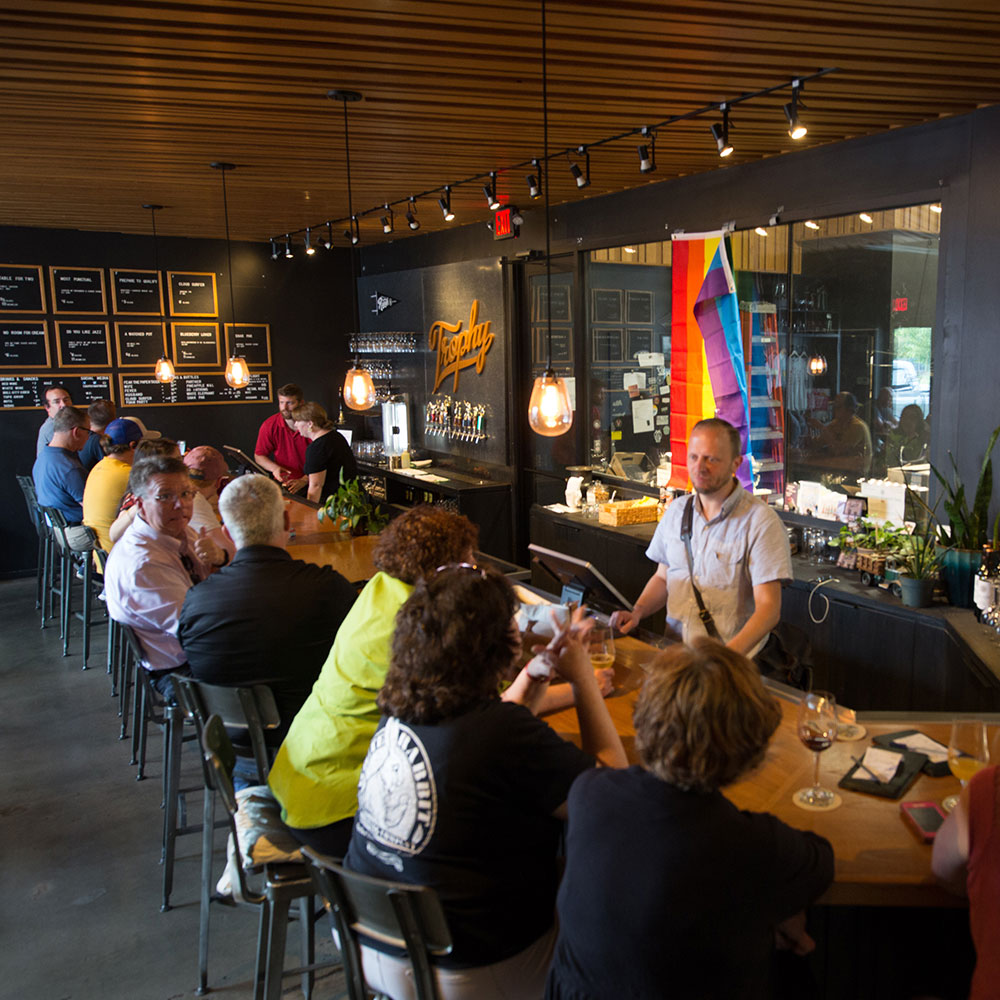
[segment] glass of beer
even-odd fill
[[[589,655],[594,670],[613,666],[615,659],[615,651],[613,635],[613,630],[608,626],[595,625],[590,631],[587,638]]]
[[[990,759],[985,722],[981,720],[955,719],[952,724],[948,750],[948,760],[949,768],[954,776],[959,779],[963,787],[972,776],[988,764]],[[946,811],[951,811],[959,799],[959,795],[950,795],[944,799],[942,804]]]

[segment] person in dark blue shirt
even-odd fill
[[[79,454],[79,458],[87,475],[105,456],[102,444],[102,438],[106,427],[116,416],[116,407],[113,401],[106,399],[97,399],[87,407],[87,416],[89,420],[90,435]]]
[[[68,405],[55,414],[52,440],[39,453],[31,472],[40,506],[58,508],[70,525],[80,525],[83,519],[82,502],[86,476],[78,454],[87,442],[89,433],[86,413]]]

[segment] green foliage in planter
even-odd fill
[[[992,431],[984,456],[971,508],[967,502],[965,485],[959,477],[957,465],[951,452],[948,453],[954,475],[950,484],[932,464],[931,469],[944,490],[943,504],[949,519],[949,525],[938,527],[939,541],[942,546],[964,549],[979,549],[990,540],[988,518],[992,495],[993,471],[991,454],[1000,434],[1000,425]],[[992,540],[996,548],[1000,542],[1000,513],[993,525]]]
[[[899,551],[905,539],[909,537],[904,528],[897,528],[890,522],[879,525],[865,518],[858,518],[854,523],[841,525],[838,538],[828,544],[845,549],[870,549],[888,555]]]
[[[936,549],[936,539],[932,532],[925,535],[921,534],[906,535],[903,538],[895,559],[897,567],[904,572],[906,576],[916,579],[932,579],[937,577],[943,559]]]
[[[377,504],[373,504],[362,487],[359,478],[345,480],[342,468],[340,474],[340,484],[336,492],[330,495],[317,511],[317,519],[322,522],[326,516],[336,519],[341,519],[340,530],[350,530],[356,533],[363,520],[369,534],[377,534],[388,522],[388,516],[380,512]]]

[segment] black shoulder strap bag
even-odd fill
[[[682,518],[681,529],[681,537],[686,549],[691,585],[699,611],[699,616],[709,636],[720,641],[721,637],[718,631],[711,613],[707,608],[695,580],[691,542],[693,523],[693,512],[695,497],[693,493],[688,499]]]

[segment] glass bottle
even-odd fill
[[[992,546],[988,543],[983,545],[983,550],[980,567],[977,571],[974,582],[973,595],[974,611],[977,621],[981,621],[983,612],[990,606],[992,593],[992,581],[993,553]]]

